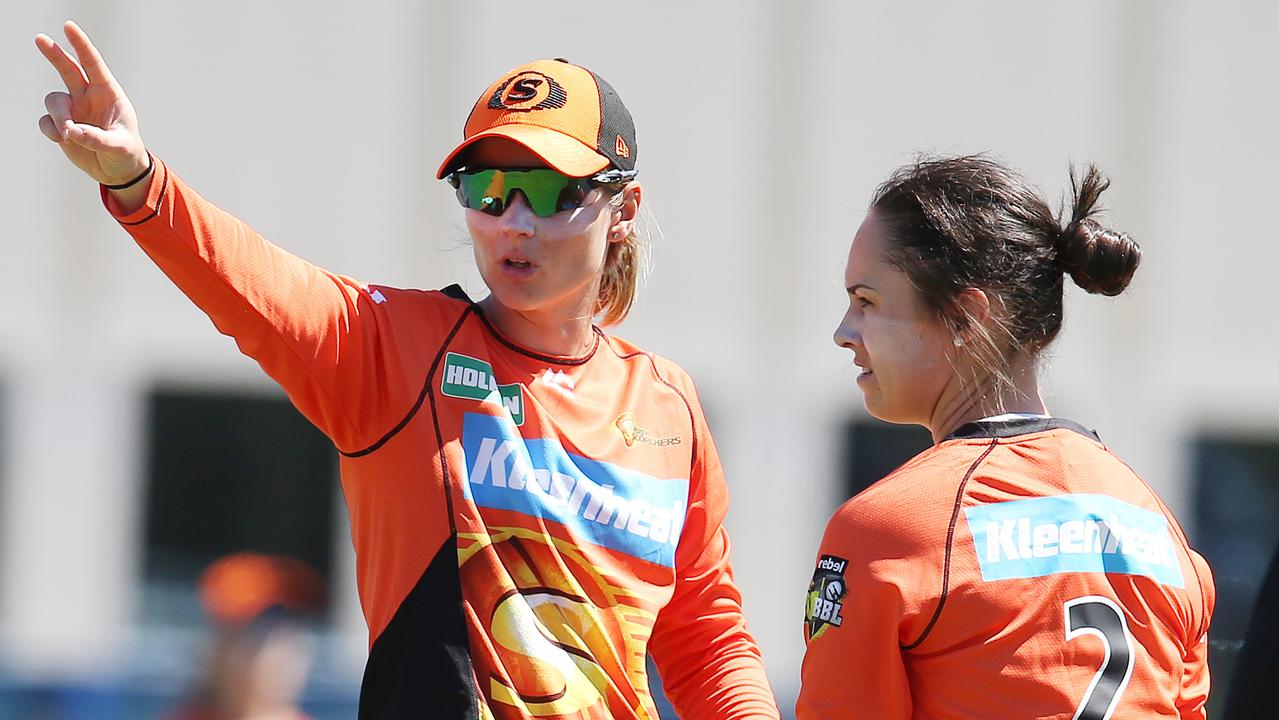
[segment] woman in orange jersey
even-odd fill
[[[462,206],[488,296],[474,303],[456,286],[435,292],[368,285],[320,269],[270,244],[242,222],[203,199],[142,144],[133,108],[89,39],[70,22],[65,28],[74,56],[43,35],[36,42],[67,87],[48,96],[39,128],[99,184],[107,208],[169,277],[284,388],[294,404],[336,444],[352,528],[361,601],[370,633],[370,652],[359,704],[361,718],[655,718],[644,658],[651,653],[680,716],[693,719],[776,718],[778,714],[730,572],[724,477],[692,383],[676,365],[598,329],[627,316],[638,276],[637,215],[643,195],[635,176],[638,147],[631,117],[611,85],[587,69],[559,60],[537,61],[508,72],[481,93],[464,126],[464,139],[439,167]]]
[[[1068,216],[1056,218],[1037,190],[1013,172],[981,156],[924,160],[900,170],[877,190],[868,215],[852,241],[845,272],[849,307],[834,340],[853,353],[867,410],[879,419],[928,427],[935,445],[843,505],[830,520],[817,555],[805,611],[806,653],[796,714],[801,720],[927,718],[1202,718],[1209,686],[1206,635],[1215,597],[1210,571],[1155,492],[1082,425],[1048,415],[1036,382],[1037,359],[1061,328],[1064,275],[1091,293],[1118,295],[1128,284],[1141,258],[1136,243],[1096,222],[1097,202],[1108,183],[1094,167],[1072,180],[1073,203]]]

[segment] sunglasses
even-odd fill
[[[521,192],[535,214],[540,217],[549,217],[559,212],[581,208],[594,188],[601,187],[619,190],[632,173],[606,173],[584,178],[570,177],[548,168],[527,169],[486,169],[474,170],[462,169],[449,174],[446,178],[456,190],[457,198],[463,207],[477,210],[493,216],[501,216],[511,201],[512,193],[517,190]]]

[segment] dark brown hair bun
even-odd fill
[[[1058,260],[1064,272],[1070,275],[1076,284],[1090,293],[1117,296],[1128,286],[1141,260],[1141,248],[1129,235],[1115,231],[1100,224],[1093,218],[1103,210],[1098,203],[1100,196],[1110,185],[1109,181],[1094,165],[1089,165],[1081,178],[1071,169],[1072,201],[1070,220],[1057,239]]]

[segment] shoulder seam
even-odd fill
[[[916,640],[910,644],[901,646],[902,651],[910,651],[922,644],[938,621],[945,604],[949,590],[949,579],[953,539],[967,484],[977,468],[999,444],[999,438],[992,438],[985,451],[971,464],[958,487],[948,529],[945,550],[941,594],[936,608],[927,625]]]
[[[474,308],[472,303],[465,308],[452,328],[440,345],[424,379],[423,385],[415,402],[403,418],[382,437],[369,446],[361,450],[350,452],[338,450],[342,456],[354,459],[368,455],[379,449],[406,426],[420,409],[431,390],[431,382],[446,349]],[[432,408],[434,403],[432,396]]]

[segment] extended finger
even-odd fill
[[[84,89],[88,82],[83,70],[77,61],[59,45],[44,33],[36,36],[36,46],[55,68],[63,80],[68,90],[78,92]]]
[[[106,84],[114,84],[115,80],[105,62],[85,32],[73,21],[68,20],[64,25],[64,31],[73,48],[88,79],[93,82],[98,82]]]
[[[67,93],[59,92],[50,92],[45,99],[45,107],[54,123],[61,133],[65,136],[64,128],[72,122],[71,109],[71,98]]]
[[[64,140],[58,128],[60,127],[55,122],[49,115],[44,115],[39,120],[39,128],[46,137],[55,143],[62,144]]]

